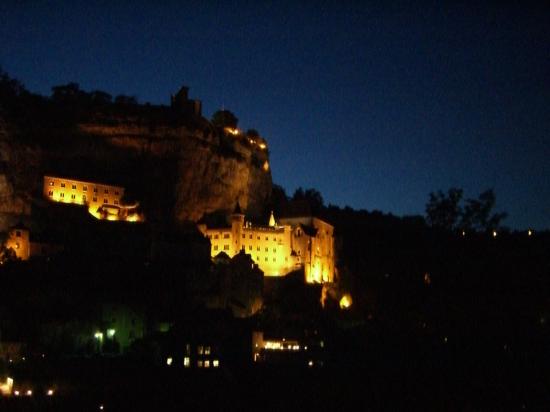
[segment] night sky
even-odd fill
[[[454,186],[463,187],[466,197],[474,197],[487,188],[495,188],[498,210],[510,213],[504,224],[515,229],[550,227],[550,9],[533,6],[444,6],[439,2],[375,6],[359,2],[271,2],[162,2],[162,7],[149,2],[5,1],[0,2],[0,66],[32,91],[50,96],[52,86],[75,81],[86,91],[98,89],[117,94],[135,95],[141,103],[169,104],[170,96],[184,84],[190,87],[190,97],[201,99],[206,118],[223,106],[237,115],[241,129],[256,128],[269,142],[273,179],[291,194],[298,186],[317,188],[327,203],[398,214],[423,214],[429,192]]]

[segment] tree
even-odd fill
[[[450,188],[446,194],[440,190],[436,193],[430,193],[430,198],[426,206],[426,217],[427,223],[433,227],[451,231],[459,230],[485,232],[489,232],[498,229],[502,220],[508,215],[505,213],[493,213],[496,202],[496,197],[492,189],[488,189],[480,194],[477,199],[467,199],[463,202],[463,190],[458,188]]]
[[[436,193],[430,193],[430,198],[426,206],[427,222],[430,226],[446,230],[456,230],[462,211],[460,204],[463,194],[462,189],[456,188],[450,188],[446,194],[440,190]]]
[[[300,186],[294,193],[292,200],[295,201],[304,201],[309,204],[312,213],[315,214],[319,213],[324,207],[324,201],[322,196],[320,192],[316,189],[310,188],[304,191]]]
[[[237,128],[238,123],[238,119],[231,111],[227,110],[220,110],[215,112],[212,118],[212,123],[215,127],[224,129],[226,127]]]

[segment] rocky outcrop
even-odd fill
[[[43,174],[52,174],[124,185],[132,196],[141,201],[149,220],[196,221],[206,213],[217,211],[231,212],[237,201],[249,214],[256,215],[261,213],[271,193],[272,184],[267,151],[255,146],[242,137],[219,135],[203,120],[202,127],[157,123],[153,126],[127,119],[105,122],[100,121],[81,123],[59,130],[42,130],[30,139],[4,122],[0,123],[0,213],[30,214],[32,200],[40,197]]]
[[[23,147],[16,142],[13,135],[14,133],[12,129],[4,119],[0,116],[0,230],[5,230],[7,225],[11,224],[18,216],[30,214],[30,206],[31,194],[25,185],[32,177],[30,176],[27,161],[36,158],[36,152],[32,149]]]

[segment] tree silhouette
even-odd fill
[[[430,193],[430,197],[426,207],[426,220],[429,225],[433,227],[450,231],[461,230],[483,232],[489,232],[498,229],[502,220],[508,215],[505,213],[493,213],[496,202],[496,197],[492,189],[486,190],[479,195],[477,199],[467,199],[463,202],[463,190],[458,188],[450,188],[446,194],[440,190],[436,193]]]
[[[220,128],[229,127],[236,128],[238,124],[238,119],[231,111],[227,110],[220,110],[215,112],[212,118],[212,123],[215,127]]]

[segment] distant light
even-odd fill
[[[349,308],[352,304],[353,301],[352,300],[351,295],[347,294],[344,294],[340,300],[339,303],[340,309],[344,310]]]
[[[166,364],[169,366],[172,365],[173,359],[172,357],[168,357],[166,360]]]
[[[116,332],[116,330],[114,329],[108,329],[107,331],[107,335],[109,338],[113,338]]]

